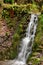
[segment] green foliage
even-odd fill
[[[34,50],[35,50],[39,48],[39,45],[41,45],[43,41],[42,39],[43,35],[43,15],[42,13],[39,17],[37,30],[35,40],[35,42],[33,46],[34,46]]]
[[[14,59],[17,55],[17,48],[9,47],[11,48],[6,48],[6,50],[2,52],[0,52],[0,60],[10,59]],[[15,49],[16,49],[16,50],[15,51]]]
[[[12,47],[6,51],[5,55],[6,55],[6,53],[9,58],[7,59],[14,59],[17,55],[17,49]],[[16,50],[15,51],[15,49],[16,49]],[[8,52],[8,53],[7,54],[7,52]]]
[[[38,19],[38,23],[37,30],[34,43],[33,46],[33,50],[31,51],[33,51],[30,57],[29,57],[27,62],[31,62],[33,64],[31,65],[36,65],[40,64],[41,58],[37,58],[38,54],[38,53],[42,52],[43,48],[42,44],[43,46],[43,14],[41,14]]]
[[[3,18],[8,17],[9,17],[9,13],[8,10],[4,9],[3,9],[2,13],[2,17],[5,17]]]
[[[40,24],[43,25],[43,15],[42,13],[39,17]]]
[[[21,13],[21,15],[23,11],[23,14],[33,12],[39,12],[39,8],[36,4],[32,3],[34,4],[29,4],[25,5],[24,3],[24,5],[12,4],[13,5],[9,4],[11,5],[4,4],[3,7],[3,8],[10,9],[12,8],[14,11],[14,13],[18,13],[16,14]]]
[[[38,36],[39,37],[37,38],[41,38],[43,34],[43,15],[42,13],[39,17],[39,20],[37,32],[37,36],[36,37]],[[41,39],[39,39],[39,40],[40,40]]]
[[[4,3],[10,3],[10,4],[14,3],[14,0],[4,0]]]
[[[33,46],[33,50],[34,52],[37,51],[38,47],[39,47],[39,43],[37,42],[38,43],[34,43]]]
[[[12,24],[11,18],[9,18],[5,17],[7,25],[10,29],[13,27],[13,22]]]
[[[19,37],[18,33],[16,33],[13,35],[13,39],[16,41],[18,41],[20,39],[20,35]]]
[[[34,65],[37,64],[35,65],[40,64],[40,58],[33,58],[33,62],[32,65]]]

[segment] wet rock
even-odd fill
[[[32,62],[29,62],[28,65],[32,65]]]
[[[0,61],[0,65],[26,65],[24,62],[16,60],[10,60],[6,61]]]

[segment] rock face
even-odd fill
[[[8,37],[9,37],[10,33],[9,29],[7,27],[5,21],[1,19],[0,21],[0,47],[2,45],[2,46],[5,44],[5,46],[9,45],[9,43],[11,44],[10,39],[8,40],[6,35],[6,33],[8,33]],[[6,43],[6,40],[7,40],[7,43]],[[8,44],[7,43],[8,43]],[[6,45],[7,44],[7,45]]]
[[[11,65],[9,64],[13,65],[11,64],[15,61],[10,60],[8,61],[0,61],[0,65]]]
[[[7,47],[5,46],[10,47],[11,46],[10,33],[10,32],[4,19],[2,19],[2,12],[3,8],[1,6],[0,8],[0,51],[1,49],[0,53],[3,49],[6,49],[3,47]],[[7,32],[7,36],[6,34]],[[9,38],[9,39],[8,40],[8,38]]]

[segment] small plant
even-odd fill
[[[10,4],[14,3],[14,0],[4,0],[4,3],[10,3]]]
[[[34,58],[33,61],[32,65],[36,65],[40,64],[40,58]]]
[[[13,39],[16,41],[19,40],[20,37],[18,33],[16,33],[13,35]]]

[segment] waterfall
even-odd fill
[[[35,35],[37,26],[37,22],[38,18],[36,14],[31,14],[31,18],[27,28],[26,31],[26,37],[23,38],[21,44],[21,48],[19,49],[21,49],[18,55],[18,57],[14,64],[11,65],[26,65],[26,61],[31,53],[32,52],[32,48]]]

